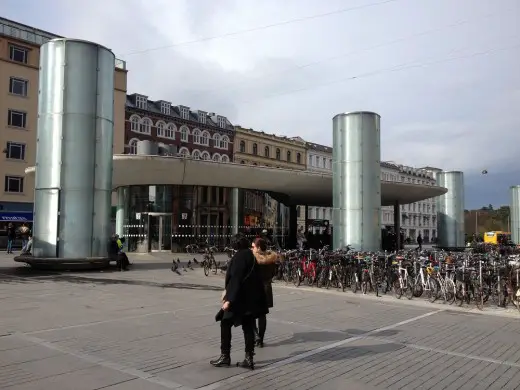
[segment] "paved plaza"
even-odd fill
[[[73,390],[250,389],[440,389],[520,389],[520,316],[518,312],[487,309],[483,314],[442,304],[429,304],[419,299],[398,301],[390,296],[381,298],[289,286],[280,283],[275,285],[275,307],[269,315],[265,348],[256,350],[257,369],[253,371],[237,368],[213,368],[207,362],[219,354],[219,325],[214,321],[223,284],[223,275],[205,277],[200,268],[172,273],[170,267],[173,256],[186,263],[187,256],[153,254],[132,256],[133,270],[125,272],[36,273],[15,263],[3,253],[0,259],[0,389],[21,390]],[[243,358],[243,339],[240,328],[235,328],[232,357],[233,364]]]

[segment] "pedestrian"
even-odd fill
[[[16,231],[12,223],[9,223],[7,229],[7,252],[8,254],[12,254],[12,248],[14,241],[16,237]]]
[[[26,248],[29,238],[30,230],[26,225],[24,222],[21,227],[19,229],[20,236],[22,240],[22,252],[25,252]]]
[[[420,233],[417,238],[417,240],[418,248],[416,248],[420,251],[422,251],[422,247],[423,239]]]
[[[221,354],[217,359],[211,360],[210,364],[216,367],[229,366],[231,362],[230,354],[231,350],[232,327],[242,326],[245,344],[245,359],[240,363],[236,363],[239,367],[254,369],[255,325],[255,320],[259,317],[268,313],[265,292],[259,268],[252,251],[250,241],[242,235],[238,234],[233,238],[232,247],[237,251],[231,259],[225,276],[225,290],[222,297],[222,307],[215,319],[220,322],[221,336]]]
[[[252,245],[252,250],[259,267],[264,286],[268,308],[273,308],[273,300],[272,279],[276,271],[275,263],[278,258],[278,254],[273,251],[268,251],[267,242],[261,238],[256,238]],[[256,338],[255,345],[263,349],[264,343],[264,339],[267,323],[266,315],[265,314],[258,317],[257,324],[255,327]]]

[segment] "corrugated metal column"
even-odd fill
[[[117,189],[116,224],[116,234],[123,238],[124,235],[124,226],[126,217],[125,214],[127,198],[127,187],[119,187]]]
[[[375,251],[381,249],[381,199],[380,136],[380,115],[370,112],[355,112],[336,115],[333,119],[333,225],[334,229],[333,240],[333,245],[335,249],[341,248],[347,245],[351,245],[357,250]]]
[[[108,253],[108,240],[111,230],[110,220],[111,210],[114,99],[114,55],[110,50],[91,42],[67,39],[53,39],[40,48],[40,66],[35,191],[34,242],[34,257],[81,259],[92,257],[106,257]]]
[[[514,244],[520,245],[520,185],[510,186],[510,195],[511,197],[510,210],[511,238]]]
[[[463,172],[459,171],[451,171],[447,172],[438,172],[436,175],[437,184],[448,189],[447,193],[437,198],[437,208],[438,212],[437,223],[438,246],[442,248],[461,248],[465,247],[464,205],[464,181]]]

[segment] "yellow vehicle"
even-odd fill
[[[497,231],[490,231],[492,232],[488,232],[484,233],[484,243],[488,244],[501,245],[508,245],[511,241],[511,233],[509,232]]]

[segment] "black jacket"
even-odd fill
[[[9,240],[14,240],[16,237],[16,229],[15,231],[14,227],[8,227],[7,230],[7,236]]]
[[[223,315],[225,319],[233,319],[235,327],[241,324],[241,318],[246,315],[250,315],[256,318],[268,313],[268,310],[264,286],[261,276],[259,267],[250,249],[245,249],[237,252],[231,259],[226,273],[225,284],[226,293],[224,299],[230,302],[230,310]]]

